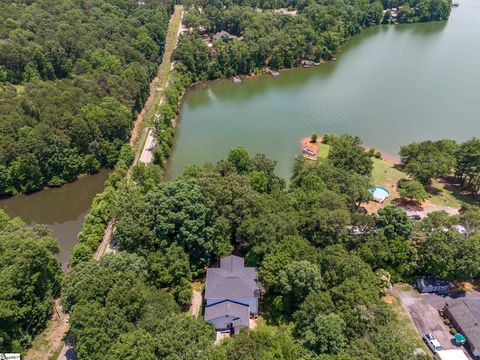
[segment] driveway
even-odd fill
[[[415,326],[418,332],[422,337],[426,333],[431,333],[436,337],[444,349],[455,349],[457,348],[452,341],[453,337],[449,331],[449,327],[445,325],[438,311],[443,308],[447,300],[451,297],[434,294],[421,294],[416,291],[406,291],[395,288],[394,292],[399,298],[404,309]],[[474,291],[468,291],[456,295],[452,295],[452,297],[465,296],[471,298],[480,298],[480,292]],[[462,347],[462,349],[468,358],[472,359],[469,353]]]

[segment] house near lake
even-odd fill
[[[245,267],[243,258],[232,255],[221,259],[219,268],[208,268],[206,277],[205,296],[206,305],[205,310],[205,321],[215,327],[217,333],[225,333],[231,335],[237,334],[243,328],[249,328],[250,324],[250,319],[258,316],[260,291],[261,286],[258,281],[256,268],[252,267]]]

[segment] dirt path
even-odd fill
[[[202,295],[200,291],[193,289],[192,292],[192,303],[190,309],[191,316],[198,317],[202,303]]]
[[[25,360],[49,360],[52,355],[63,345],[63,339],[68,330],[68,323],[69,315],[64,313],[63,312],[60,302],[57,298],[55,301],[55,307],[57,311],[54,310],[52,317],[46,329],[39,335],[35,338],[32,346],[23,358]]]

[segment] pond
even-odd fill
[[[104,183],[108,177],[109,171],[104,170],[97,174],[86,176],[81,176],[77,181],[65,185],[60,188],[47,189],[30,195],[19,195],[0,201],[0,208],[4,209],[11,217],[20,217],[27,225],[42,224],[49,225],[53,232],[53,236],[58,240],[61,251],[59,257],[63,268],[66,269],[69,256],[77,241],[77,235],[81,229],[83,224],[85,215],[88,213],[93,199],[96,194],[103,191]]]

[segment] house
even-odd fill
[[[470,298],[458,298],[454,299],[450,299],[447,301],[443,310],[444,314],[452,323],[456,330],[465,336],[467,346],[471,352],[476,358],[480,358],[480,299]]]
[[[233,335],[238,333],[241,328],[249,328],[250,318],[258,315],[260,291],[261,286],[258,281],[256,268],[244,266],[244,258],[232,255],[221,259],[219,268],[208,268],[206,277],[205,298],[206,303],[205,312],[205,321],[213,325],[218,332],[228,332]]]
[[[415,286],[419,292],[424,293],[447,293],[450,287],[450,282],[433,278],[423,277],[419,278],[415,284]]]
[[[223,31],[218,32],[213,35],[212,36],[212,41],[217,40],[221,40],[227,42],[231,41],[235,39],[240,40],[243,38],[232,35],[226,31],[222,30]]]

